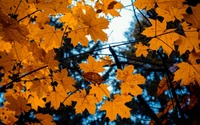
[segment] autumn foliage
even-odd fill
[[[55,50],[58,49],[64,45],[66,38],[69,38],[73,47],[82,46],[89,48],[89,41],[92,39],[95,43],[99,41],[104,42],[108,41],[108,35],[104,30],[108,28],[109,24],[108,16],[113,17],[120,16],[119,10],[124,8],[123,4],[114,0],[91,0],[87,1],[81,0],[76,1],[68,0],[0,0],[0,40],[1,44],[0,49],[0,74],[1,76],[0,89],[4,94],[4,100],[3,105],[0,109],[0,122],[6,124],[18,124],[20,118],[26,113],[33,111],[36,121],[32,122],[24,120],[25,124],[56,124],[51,114],[40,112],[39,109],[46,108],[57,110],[62,107],[70,106],[74,109],[76,114],[81,114],[85,111],[93,115],[97,112],[105,112],[105,116],[111,121],[117,120],[118,117],[127,119],[131,117],[131,107],[126,106],[128,103],[143,93],[142,85],[146,83],[146,77],[137,72],[132,64],[121,67],[115,52],[111,51],[113,57],[107,56],[103,56],[99,58],[89,55],[86,60],[78,64],[78,69],[81,77],[76,79],[76,75],[69,73],[67,68],[63,68],[59,66],[60,62],[55,58],[57,54]],[[147,58],[155,51],[163,61],[167,74],[160,82],[157,87],[157,96],[161,95],[167,90],[171,90],[174,98],[168,101],[164,110],[157,115],[158,118],[166,114],[177,106],[180,113],[184,114],[183,110],[180,106],[187,105],[191,109],[199,102],[199,96],[190,94],[185,96],[186,100],[179,103],[174,88],[183,86],[200,85],[200,4],[193,6],[188,5],[184,0],[136,0],[132,6],[140,10],[150,11],[156,13],[156,17],[153,18],[149,17],[149,26],[144,29],[141,33],[145,37],[146,43],[139,39],[134,44],[136,58]],[[116,84],[119,86],[119,92],[114,93],[109,90],[108,79],[105,79],[102,74],[115,64],[118,66],[115,75]],[[176,58],[180,59],[179,63],[168,66],[164,63],[166,59],[170,59],[172,55]],[[60,15],[59,21],[61,27],[56,27],[50,24],[50,16],[55,18]],[[88,83],[87,87],[77,87],[77,83],[81,80]],[[98,103],[102,104],[100,108],[96,108]],[[154,124],[156,120],[152,118],[151,124]],[[160,122],[164,124],[167,120],[167,118]],[[193,13],[187,12],[189,7]],[[174,67],[173,71],[168,69]],[[192,102],[188,100],[197,100]],[[47,103],[51,105],[48,108]]]

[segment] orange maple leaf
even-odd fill
[[[126,106],[125,103],[126,103],[132,100],[132,97],[129,95],[122,95],[116,94],[115,96],[114,94],[114,99],[111,101],[105,101],[105,104],[103,104],[100,110],[106,110],[106,118],[107,116],[110,120],[111,121],[116,120],[117,114],[118,114],[123,118],[129,118],[131,114],[130,115],[130,111],[131,109]]]
[[[94,94],[98,101],[99,102],[102,100],[103,96],[106,96],[110,98],[110,93],[108,89],[107,90],[108,86],[109,85],[103,84],[101,84],[96,86],[92,84],[93,85],[89,85],[93,88],[91,88],[89,93],[92,94]]]
[[[175,21],[175,19],[177,19],[181,21],[183,18],[183,14],[186,14],[186,10],[188,6],[186,5],[184,5],[180,7],[179,8],[171,6],[168,6],[170,7],[164,9],[159,7],[155,9],[157,10],[155,11],[159,14],[158,15],[162,16],[164,19],[164,21],[168,22],[171,21]]]
[[[137,85],[140,84],[144,84],[146,79],[141,75],[139,74],[133,74],[134,68],[132,65],[129,65],[125,67],[123,71],[120,69],[118,69],[116,74],[117,74],[116,78],[122,81],[121,88],[121,90],[122,94],[126,94],[131,93],[132,95],[137,96],[137,95],[142,94],[142,89]]]
[[[93,94],[89,94],[87,95],[85,90],[80,90],[82,91],[79,91],[74,94],[73,95],[74,98],[72,99],[77,102],[75,107],[76,113],[76,114],[81,113],[86,109],[87,109],[89,113],[94,114],[95,114],[96,109],[96,105],[94,104],[98,101],[97,100],[94,96]]]
[[[123,6],[121,3],[114,0],[101,0],[97,2],[96,3],[95,8],[97,9],[97,13],[99,13],[103,11],[106,15],[109,14],[113,16],[120,16],[119,12],[116,11],[116,9],[120,9],[124,7]]]
[[[98,39],[104,42],[105,41],[107,40],[107,34],[102,30],[108,28],[109,21],[103,17],[99,18],[96,17],[96,12],[95,14],[94,8],[90,7],[87,9],[86,10],[86,14],[82,14],[81,17],[81,18],[84,22],[83,23],[88,26],[87,33],[90,34],[92,39],[96,42]]]
[[[91,56],[89,56],[87,60],[89,62],[87,63],[83,63],[79,64],[80,68],[85,72],[96,72],[97,73],[102,72],[106,69],[103,68],[104,65],[105,64],[100,61],[96,61],[95,58],[94,58]]]
[[[75,80],[71,77],[68,76],[68,74],[67,70],[63,70],[65,69],[61,70],[61,72],[58,72],[54,74],[53,75],[54,80],[58,83],[58,86],[62,86],[66,92],[71,92],[75,90],[76,90],[74,86],[73,85],[75,84]]]
[[[8,125],[12,125],[18,120],[15,116],[15,111],[9,110],[8,108],[4,107],[5,108],[0,108],[0,119],[2,123],[3,121],[3,123]]]
[[[46,103],[45,102],[43,99],[44,98],[40,98],[35,94],[37,93],[31,93],[31,95],[29,95],[28,102],[27,103],[31,104],[32,109],[35,109],[37,111],[38,110],[38,106],[42,108],[44,108]]]
[[[55,121],[54,123],[53,120],[53,116],[49,115],[51,114],[46,114],[39,113],[35,114],[36,118],[39,119],[41,124],[44,125],[56,125]]]
[[[36,94],[39,98],[44,97],[46,97],[48,92],[52,91],[53,87],[52,89],[52,85],[51,87],[50,84],[44,80],[34,80],[36,81],[28,82],[25,84],[30,84],[29,87],[30,85],[30,90],[28,91],[35,92],[36,92]]]
[[[200,10],[200,4],[196,4],[198,5],[194,7],[190,7],[192,8],[192,14],[184,14],[184,20],[185,20],[190,23],[193,25],[191,26],[197,29],[200,29],[200,12],[199,14]],[[200,31],[198,34],[198,38],[200,39]]]
[[[4,103],[4,106],[10,110],[15,111],[16,116],[17,115],[20,115],[21,113],[25,114],[24,113],[29,111],[30,109],[30,107],[26,105],[27,103],[27,99],[26,101],[23,95],[20,95],[15,98],[14,99],[13,95],[5,95],[6,103]]]
[[[62,46],[62,41],[63,31],[60,29],[56,29],[56,31],[54,26],[46,25],[44,25],[43,29],[42,29],[38,32],[36,36],[40,38],[40,39],[37,40],[37,42],[41,47],[42,48],[47,52],[52,49],[55,48],[60,48],[58,47]]]
[[[51,107],[55,107],[53,108],[57,110],[60,106],[60,102],[61,104],[66,97],[67,97],[67,93],[66,92],[62,86],[57,86],[55,89],[55,91],[51,91],[50,94],[45,98],[47,99],[46,102],[51,102]]]
[[[161,47],[162,47],[165,53],[169,56],[174,49],[174,45],[175,39],[176,41],[179,37],[180,36],[176,33],[172,31],[175,31],[175,29],[170,29],[166,30],[166,22],[162,22],[162,23],[157,20],[150,20],[152,25],[152,26],[145,29],[142,33],[142,34],[147,36],[148,37],[154,37],[150,40],[149,44],[150,44],[149,48],[153,50],[157,50]]]
[[[181,79],[181,85],[189,85],[191,83],[195,83],[195,81],[198,83],[200,83],[200,65],[198,64],[191,64],[184,62],[180,62],[182,63],[178,63],[177,66],[180,68],[174,73],[175,77],[174,75],[174,81],[177,81]]]
[[[167,8],[171,6],[175,7],[182,6],[184,1],[185,0],[136,0],[134,3],[134,7],[135,5],[138,9],[142,9],[146,8],[146,10],[149,10],[155,8],[156,5],[161,8]]]
[[[148,46],[144,45],[140,42],[137,44],[133,46],[137,49],[136,52],[136,57],[140,57],[142,54],[145,58],[146,57],[148,53],[147,48],[148,50]]]

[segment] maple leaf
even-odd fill
[[[116,11],[116,9],[122,9],[123,7],[123,5],[121,3],[114,0],[101,0],[101,3],[100,1],[96,2],[95,7],[97,9],[97,13],[99,13],[103,11],[106,15],[109,14],[113,16],[120,16],[119,12]]]
[[[74,96],[74,92],[76,91],[72,92],[73,93],[69,94],[68,95],[63,102],[63,104],[68,106],[72,106],[72,101],[73,101],[75,97]]]
[[[165,92],[168,88],[169,84],[170,84],[167,76],[163,77],[163,78],[159,83],[157,89],[157,96],[159,96]],[[174,81],[175,82],[172,82],[174,89],[176,87],[178,82]]]
[[[2,37],[3,35],[3,38],[2,39],[6,41],[16,41],[20,43],[24,43],[26,44],[28,43],[28,39],[27,34],[28,36],[29,32],[27,28],[27,26],[21,24],[17,24],[19,23],[14,19],[9,17],[9,16],[2,12],[1,8],[0,11],[0,18],[1,16],[0,23],[0,33]]]
[[[174,29],[170,29],[166,30],[166,24],[167,23],[163,22],[162,23],[157,20],[150,20],[152,25],[152,26],[145,29],[142,33],[142,34],[147,36],[148,37],[155,37],[151,39],[149,43],[150,44],[149,48],[153,50],[157,50],[161,47],[162,47],[165,53],[169,56],[174,49],[174,45],[175,39],[176,41],[179,37],[179,35],[177,35],[179,34],[172,32],[176,30]]]
[[[96,86],[92,84],[93,85],[89,85],[93,88],[91,88],[89,93],[92,94],[94,94],[98,101],[99,102],[102,100],[103,96],[106,96],[110,98],[110,93],[108,89],[107,90],[108,86],[109,85],[103,84],[101,84]]]
[[[136,57],[140,57],[142,54],[145,58],[147,56],[148,52],[147,53],[148,46],[143,45],[140,41],[139,43],[134,45],[134,46],[137,50],[136,51]]]
[[[164,114],[168,113],[169,111],[173,109],[176,105],[176,101],[173,99],[168,101],[164,110]]]
[[[200,51],[199,53],[191,52],[189,55],[189,62],[192,64],[198,64],[198,60],[200,59]]]
[[[144,9],[145,8],[147,10],[149,10],[155,7],[155,0],[137,0],[134,2],[134,6],[136,6],[140,11],[140,9]]]
[[[82,91],[79,91],[74,94],[73,95],[74,99],[73,100],[77,102],[75,107],[76,113],[76,114],[81,113],[86,109],[87,109],[90,114],[95,114],[96,109],[96,105],[95,104],[97,101],[93,94],[89,94],[87,95],[85,90],[80,90]]]
[[[137,85],[139,84],[143,84],[145,82],[145,78],[142,76],[138,74],[136,75],[127,76],[126,81],[122,82],[120,87],[121,89],[122,94],[128,93],[126,94],[130,93],[135,96],[142,94],[142,89]]]
[[[130,65],[126,66],[123,70],[119,69],[118,69],[116,74],[118,75],[116,77],[118,80],[125,81],[127,76],[131,76],[133,74],[134,68],[132,65]]]
[[[27,103],[31,104],[32,109],[36,109],[34,110],[38,111],[38,106],[42,108],[44,108],[46,103],[45,103],[43,99],[38,97],[36,94],[37,93],[31,93],[30,97],[29,98]]]
[[[79,64],[79,65],[82,71],[83,70],[85,72],[96,72],[97,73],[102,72],[106,69],[103,68],[104,65],[105,64],[100,61],[96,61],[94,60],[96,59],[91,56],[89,56],[87,60],[89,62],[87,63],[83,63]]]
[[[82,45],[83,46],[88,46],[88,39],[86,37],[87,32],[83,31],[85,30],[80,28],[79,30],[77,27],[77,30],[73,30],[69,32],[68,37],[69,38],[71,38],[71,43],[72,43],[74,47],[78,45],[79,41]]]
[[[44,97],[46,97],[48,92],[52,91],[52,88],[49,83],[44,80],[37,80],[30,82],[26,83],[27,85],[28,83],[32,85],[28,85],[30,86],[30,91],[32,92],[36,92],[36,94],[39,98]]]
[[[62,41],[63,31],[60,29],[56,29],[56,31],[54,26],[46,25],[45,24],[44,28],[37,33],[37,37],[42,38],[38,41],[36,41],[40,44],[41,48],[42,48],[47,52],[52,49],[55,48],[60,48],[58,47],[62,46]]]
[[[53,120],[53,116],[52,116],[48,114],[37,113],[36,115],[35,113],[36,118],[39,119],[41,124],[44,125],[56,125],[55,121],[54,123]]]
[[[55,89],[55,91],[51,91],[50,94],[45,98],[47,99],[46,102],[51,102],[51,107],[55,107],[53,108],[55,109],[57,110],[60,106],[60,103],[66,98],[67,94],[63,87],[61,86],[57,86]]]
[[[122,94],[123,94],[127,93],[126,94],[130,93],[135,96],[136,96],[142,93],[142,89],[137,85],[140,84],[144,84],[146,79],[142,76],[139,74],[134,74],[133,76],[134,67],[131,65],[129,65],[125,67],[124,70],[118,69],[116,75],[117,73],[117,79],[122,81],[121,86],[121,90]]]
[[[177,19],[181,21],[184,17],[183,18],[183,14],[186,14],[186,10],[188,6],[184,5],[179,8],[171,6],[169,6],[169,7],[165,9],[161,8],[160,7],[156,8],[156,11],[158,14],[159,15],[163,17],[164,17],[164,21],[168,22],[171,21],[175,21],[175,19]]]
[[[0,7],[3,11],[4,12],[7,14],[9,14],[13,12],[13,7],[17,5],[19,1],[17,0],[0,0]]]
[[[97,73],[93,72],[87,72],[81,75],[83,76],[83,77],[86,81],[94,83],[95,86],[97,82],[98,86],[99,85],[105,80]]]
[[[76,90],[74,86],[73,85],[75,84],[75,80],[71,77],[68,76],[68,74],[67,70],[61,70],[61,72],[58,72],[53,75],[53,77],[58,84],[59,85],[61,85],[64,89],[66,92],[72,92],[72,91]]]
[[[29,60],[30,59],[32,54],[30,53],[32,52],[28,52],[28,50],[27,46],[25,46],[16,42],[17,43],[13,43],[13,47],[10,51],[10,53],[12,53],[13,54],[15,59],[20,62],[26,63],[28,59]]]
[[[0,52],[0,57],[1,55],[0,62],[0,66],[2,66],[4,70],[4,72],[6,72],[11,71],[16,62],[16,59],[15,59],[13,54],[11,53],[7,54],[6,52]]]
[[[46,64],[48,64],[48,68],[52,70],[58,70],[59,61],[58,63],[58,61],[54,59],[56,55],[56,54],[53,49],[51,50],[49,50],[47,54],[46,54],[43,62]]]
[[[101,57],[101,61],[105,64],[103,65],[107,65],[111,66],[112,63],[113,65],[113,60],[109,57],[111,56],[104,56],[106,57]]]
[[[8,125],[12,125],[18,120],[15,116],[15,111],[9,110],[8,108],[4,107],[5,108],[0,108],[0,119],[2,123],[3,121],[3,123]]]
[[[23,95],[20,95],[15,98],[14,99],[13,95],[5,95],[6,103],[4,103],[5,107],[13,111],[15,111],[16,116],[17,115],[20,115],[21,113],[25,114],[24,113],[29,111],[30,109],[30,107],[26,105],[27,103],[27,99],[26,101]]]
[[[1,46],[0,47],[0,51],[6,51],[8,54],[12,48],[11,43],[9,42],[7,42],[1,39],[3,38],[0,36],[0,40]]]
[[[130,115],[130,111],[131,109],[126,106],[125,103],[130,102],[132,99],[133,98],[129,95],[122,95],[116,94],[115,96],[114,94],[114,99],[110,101],[105,101],[105,104],[103,104],[100,110],[106,110],[106,118],[107,116],[110,120],[111,121],[116,120],[117,114],[118,114],[123,118],[129,118],[131,114]]]
[[[139,9],[144,9],[145,7],[147,11],[148,10],[155,8],[156,4],[157,4],[158,7],[163,8],[167,8],[171,6],[176,7],[182,6],[184,1],[185,0],[137,0],[134,2],[134,6],[135,6]]]
[[[198,32],[185,32],[186,36],[180,36],[178,40],[175,41],[175,44],[179,46],[178,49],[181,55],[185,53],[187,50],[191,52],[191,51],[195,50],[195,52],[200,52],[199,43],[200,45],[200,40],[198,38]]]
[[[102,29],[104,29],[108,28],[109,21],[103,17],[99,18],[96,18],[96,17],[95,13],[96,14],[94,10],[95,9],[91,7],[87,9],[86,10],[86,14],[82,14],[81,16],[81,20],[82,19],[84,24],[88,26],[87,33],[90,34],[92,39],[96,42],[98,39],[102,41],[106,41],[107,39],[107,34],[105,32],[104,33]]]
[[[48,16],[49,14],[56,15],[58,13],[63,13],[70,12],[68,8],[67,7],[71,4],[71,0],[40,0],[42,1],[37,1],[35,5],[36,5],[36,6],[39,10],[43,10],[43,13]]]
[[[184,14],[184,20],[188,21],[187,22],[191,23],[194,28],[199,29],[200,29],[200,12],[199,14],[200,8],[200,4],[196,4],[198,5],[194,7],[190,7],[192,8],[192,14]],[[200,39],[200,31],[198,34],[198,38]]]
[[[181,85],[189,85],[191,83],[195,83],[195,81],[198,83],[200,83],[200,65],[198,64],[191,64],[184,62],[180,62],[182,63],[178,63],[177,66],[180,68],[174,73],[175,77],[174,75],[174,81],[177,81],[181,79]]]

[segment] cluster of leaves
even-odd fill
[[[80,68],[79,72],[84,80],[90,83],[85,87],[77,87],[78,80],[70,74],[68,70],[59,66],[60,61],[65,61],[65,59],[59,60],[55,60],[56,54],[55,49],[59,50],[65,43],[66,38],[70,39],[73,47],[81,45],[87,47],[89,42],[88,37],[97,42],[98,39],[103,42],[108,40],[108,36],[103,30],[108,28],[109,22],[104,16],[121,16],[117,10],[124,8],[121,3],[114,0],[93,0],[87,1],[82,0],[78,1],[66,0],[8,0],[0,0],[0,40],[1,44],[0,53],[1,80],[0,85],[0,89],[4,94],[5,101],[0,109],[0,119],[3,124],[15,124],[22,118],[25,113],[35,111],[33,123],[25,119],[26,124],[56,124],[53,120],[53,116],[49,114],[43,114],[38,109],[47,108],[53,108],[55,111],[64,106],[70,106],[75,109],[75,114],[81,114],[86,110],[91,114],[95,114],[97,110],[106,112],[106,115],[111,121],[116,120],[118,115],[122,118],[131,118],[130,108],[124,104],[132,101],[133,97],[142,94],[142,89],[138,86],[145,83],[146,79],[140,74],[135,73],[133,65],[127,65],[122,68],[116,54],[110,46],[110,50],[117,66],[116,78],[120,91],[117,93],[111,93],[108,89],[107,81],[100,75],[108,70],[104,67],[110,67],[113,63],[109,55],[97,60],[92,56],[88,56],[87,63],[82,62],[78,65]],[[189,6],[182,1],[176,0],[163,0],[155,1],[137,0],[132,6],[142,9],[150,10],[156,12],[156,17],[150,20],[151,26],[145,29],[141,34],[145,35],[150,41],[144,44],[140,41],[135,45],[137,57],[146,56],[153,51],[159,53],[166,54],[168,58],[175,52],[184,60],[176,65],[179,69],[174,72],[173,80],[170,74],[165,78],[167,82],[161,82],[159,86],[162,86],[158,94],[160,95],[169,87],[166,87],[168,83],[173,87],[181,80],[181,85],[200,84],[200,66],[199,62],[200,56],[200,47],[199,18],[200,4],[194,7],[190,7],[192,11],[192,15],[187,13]],[[49,15],[56,18],[57,14],[62,14],[58,21],[62,24],[59,28],[51,25]],[[173,102],[179,105],[175,96],[174,99],[168,103],[164,115],[172,108]],[[192,95],[186,99],[194,99],[198,100],[196,96]],[[95,105],[103,103],[100,109]],[[185,100],[184,104],[189,102]],[[188,58],[184,56],[188,54]]]

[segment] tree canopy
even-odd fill
[[[107,30],[111,19],[120,16],[120,9],[127,9],[120,1],[112,0],[42,0],[0,0],[0,40],[1,44],[0,49],[0,89],[2,102],[0,106],[0,124],[25,124],[29,125],[48,124],[50,125],[67,123],[72,124],[81,123],[80,120],[90,116],[99,117],[93,120],[95,124],[109,122],[137,124],[147,124],[147,123],[134,121],[132,117],[135,114],[142,114],[148,117],[148,124],[152,125],[157,124],[200,124],[199,116],[200,96],[200,13],[200,4],[198,1],[170,0],[140,0],[132,1],[131,7],[135,17],[135,23],[134,30],[129,32],[132,38],[125,42],[116,42],[103,44],[107,42],[109,34],[106,34],[105,29]],[[156,111],[151,105],[151,102],[160,103]],[[108,49],[111,54],[103,54],[100,50]],[[130,48],[123,48],[124,45]],[[145,99],[147,97],[152,99]]]

